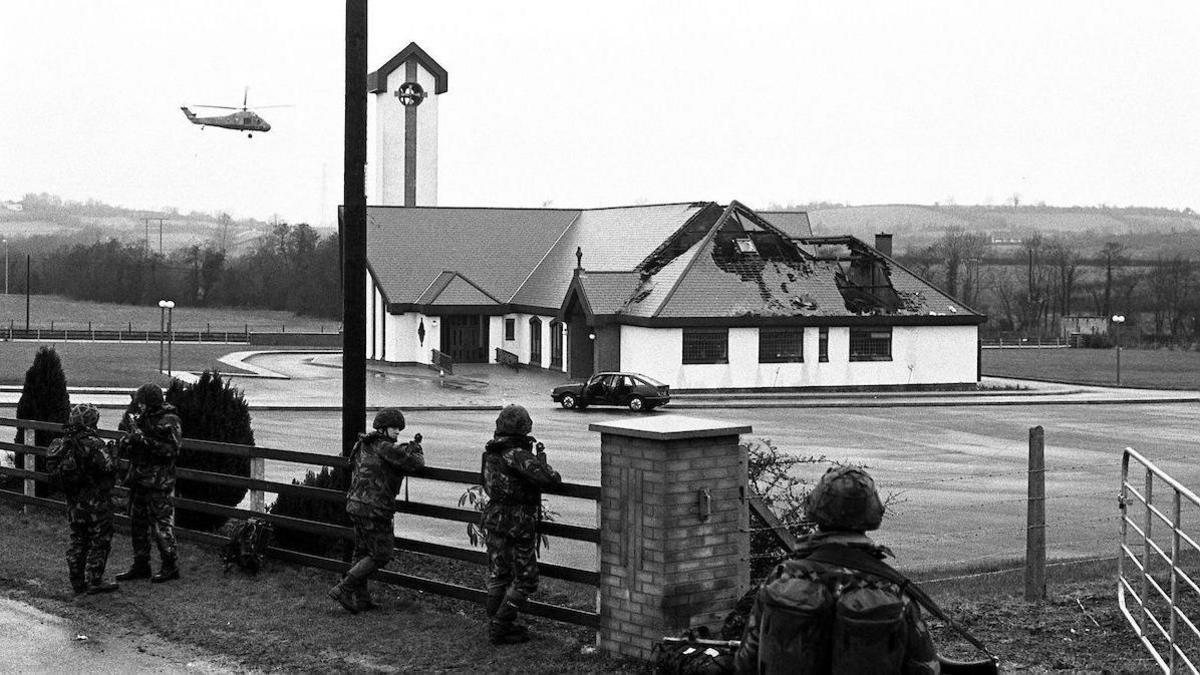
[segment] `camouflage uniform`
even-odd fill
[[[154,384],[138,389],[137,398],[149,386],[159,393],[157,400],[151,393],[141,415],[127,415],[119,427],[128,433],[119,442],[122,457],[129,459],[129,467],[123,484],[129,488],[129,512],[134,563],[130,570],[118,576],[120,580],[150,577],[151,539],[157,545],[162,565],[159,574],[153,576],[152,581],[167,581],[178,577],[178,557],[174,530],[174,506],[172,501],[176,480],[176,461],[180,451],[182,436],[180,420],[173,406],[162,403],[161,392]]]
[[[388,407],[376,416],[375,431],[360,436],[351,454],[352,472],[346,508],[353,525],[355,535],[354,562],[342,581],[328,593],[349,611],[354,612],[373,607],[367,587],[369,576],[392,560],[394,545],[393,519],[396,499],[406,474],[424,468],[425,462],[419,433],[412,442],[400,443],[388,436],[386,428],[403,429],[405,422],[399,410]]]
[[[498,418],[495,437],[486,444],[482,457],[481,478],[488,501],[481,516],[481,526],[485,533],[489,564],[486,609],[489,619],[489,637],[493,643],[501,644],[524,641],[526,637],[522,628],[514,623],[527,598],[538,588],[537,549],[537,526],[541,519],[542,489],[561,482],[561,477],[547,462],[540,444],[530,435],[532,421],[523,407],[514,405],[505,407]]]
[[[99,413],[93,405],[77,405],[72,408],[69,422],[64,428],[64,436],[52,441],[48,454],[54,456],[65,446],[67,452],[74,452],[79,480],[64,492],[70,529],[70,543],[66,557],[71,585],[76,593],[115,590],[115,585],[105,583],[103,579],[113,535],[113,512],[111,492],[115,482],[116,464],[112,447],[96,434]],[[54,459],[48,459],[47,471],[55,472]]]

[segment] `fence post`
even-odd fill
[[[26,497],[36,497],[36,481],[32,478],[25,478],[23,486],[23,492]],[[27,427],[24,431],[22,445],[36,447],[36,430]],[[23,468],[27,471],[36,471],[36,455],[29,453],[23,453]],[[22,513],[27,512],[27,506],[22,506]]]
[[[751,432],[751,426],[673,415],[660,415],[628,421],[593,423],[588,428],[601,433],[600,623],[598,639],[605,654],[649,660],[653,644],[666,635],[677,635],[683,629],[701,625],[717,629],[749,585],[749,510],[747,498],[747,452],[739,443],[739,434]]]
[[[1025,601],[1039,601],[1045,599],[1046,587],[1045,572],[1046,558],[1044,429],[1040,425],[1029,429],[1028,454],[1027,542],[1025,570]]]
[[[266,513],[264,491],[260,489],[252,487],[250,490],[250,510],[259,513]],[[250,478],[253,480],[265,480],[265,458],[252,455],[250,459]]]

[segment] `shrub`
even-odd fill
[[[350,526],[351,522],[345,508],[345,502],[317,499],[291,494],[280,494],[268,511],[273,514],[338,525]],[[353,542],[343,537],[317,535],[276,524],[274,542],[279,547],[306,553],[348,561],[353,551]],[[302,481],[292,480],[293,484],[344,491],[348,484],[347,470],[325,467],[318,473],[309,470]]]
[[[800,465],[827,463],[825,456],[798,456],[781,451],[768,439],[744,438],[740,444],[747,448],[749,486],[775,515],[787,531],[798,537],[811,533],[815,527],[805,516],[804,499],[812,488],[811,481],[798,475],[796,470]],[[769,525],[751,511],[751,579],[762,579],[788,552]]]
[[[176,407],[185,438],[254,446],[254,439],[248,405],[242,392],[214,370],[204,372],[193,385],[174,378],[165,394],[166,402]],[[195,450],[184,448],[178,458],[177,466],[210,472],[246,477],[250,476],[250,458]],[[177,480],[176,494],[180,497],[228,506],[237,506],[246,496],[248,488],[240,486],[229,486],[184,479]],[[214,532],[227,521],[227,517],[181,509],[177,513],[177,523],[182,527]]]
[[[65,376],[60,358],[54,348],[43,346],[36,353],[32,366],[26,371],[22,392],[17,407],[17,418],[62,423],[66,423],[69,415],[70,403]],[[61,433],[35,429],[34,433],[35,445],[44,448]],[[45,484],[37,483],[36,496],[47,496],[51,490]],[[37,457],[35,466],[38,472],[45,472],[45,457]],[[15,443],[24,443],[26,429],[17,429]],[[24,453],[15,453],[15,464],[23,469]],[[11,487],[15,481],[19,490],[20,480],[14,479],[5,487]]]

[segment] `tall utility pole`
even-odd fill
[[[365,191],[367,140],[367,38],[368,15],[366,0],[346,0],[346,39],[344,117],[344,189],[342,221],[343,365],[343,391],[342,450],[344,456],[348,455],[365,423],[366,409],[366,198]]]

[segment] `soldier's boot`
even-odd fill
[[[336,601],[345,609],[353,614],[357,614],[359,610],[357,593],[360,588],[365,590],[367,578],[377,569],[377,564],[369,557],[364,557],[351,567],[341,582],[333,587],[327,592],[328,596]]]
[[[163,557],[159,572],[151,577],[151,583],[161,583],[179,579],[180,575],[177,556],[170,556],[168,557]]]
[[[327,591],[327,596],[336,601],[347,611],[353,614],[357,614],[359,610],[357,601],[354,591],[353,583],[349,578],[345,578]]]
[[[105,580],[101,576],[90,582],[87,587],[87,594],[100,594],[113,592],[119,590],[119,584]]]
[[[515,623],[518,616],[525,603],[526,597],[524,593],[515,589],[510,589],[504,597],[502,602],[496,612],[492,617],[489,624],[489,641],[494,645],[520,644],[526,642],[530,639],[527,629]]]
[[[72,588],[75,595],[79,595],[87,591],[88,587],[85,577],[84,570],[82,565],[77,566],[73,564],[69,564],[69,577]]]
[[[378,606],[374,601],[365,582],[361,585],[353,590],[356,608],[361,612],[369,611],[377,608]]]
[[[151,578],[153,574],[149,558],[136,557],[129,569],[114,576],[117,581],[125,581]]]

